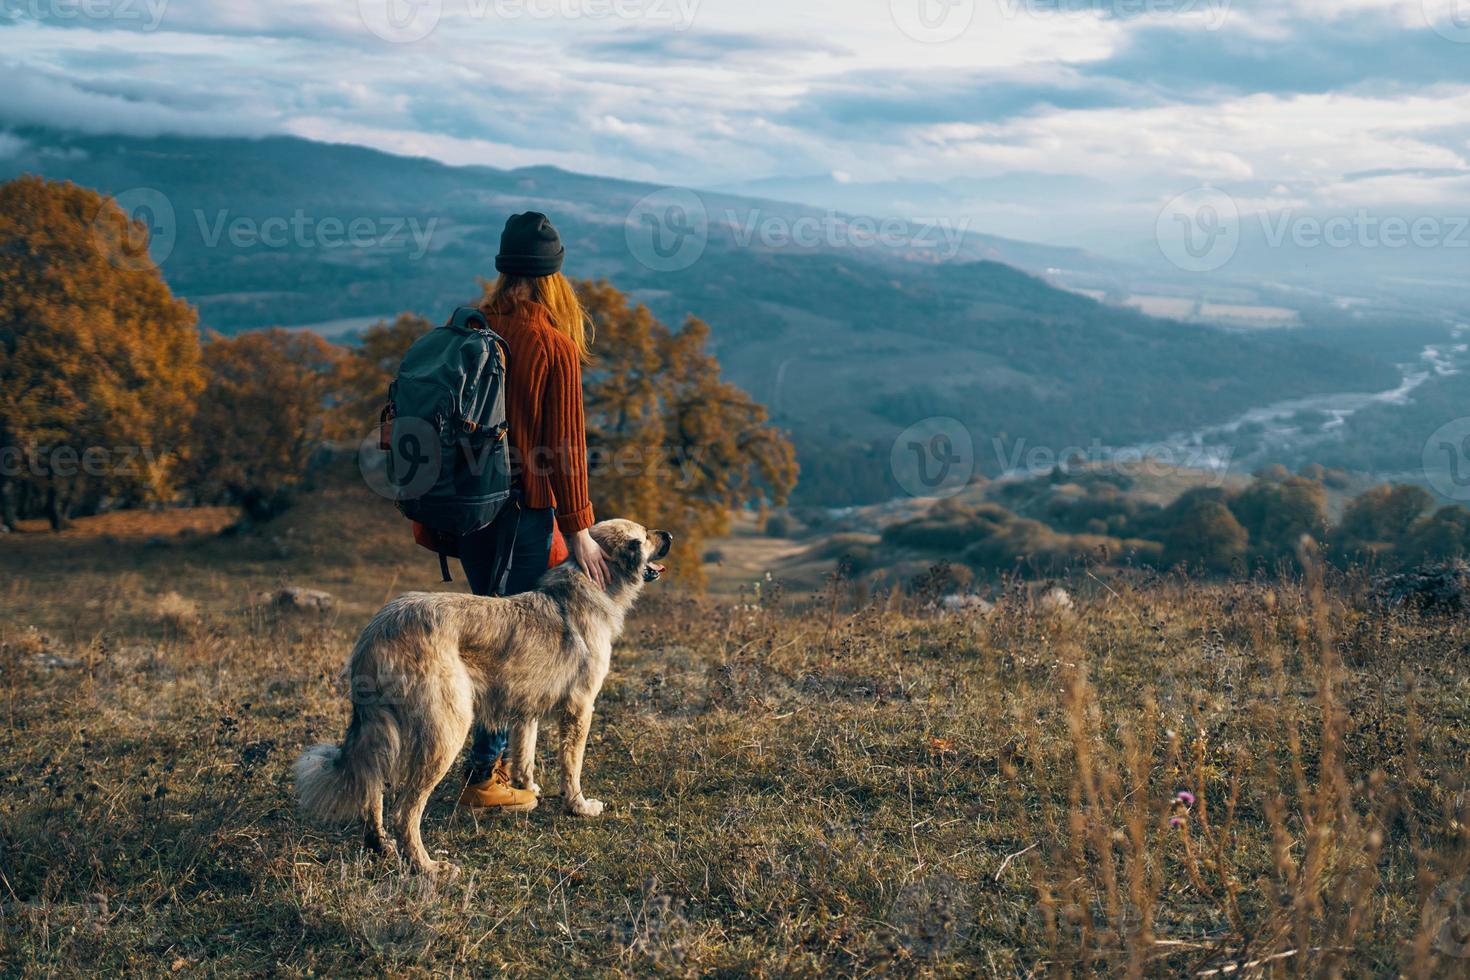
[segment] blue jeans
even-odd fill
[[[515,542],[506,581],[506,596],[531,591],[547,567],[553,539],[554,508],[522,508],[519,513]],[[460,541],[460,561],[474,595],[488,595],[493,587],[494,535],[488,528],[462,537]],[[486,775],[507,748],[509,735],[506,729],[493,731],[476,723],[470,760],[471,770],[478,778]]]

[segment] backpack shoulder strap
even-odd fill
[[[488,320],[482,311],[475,307],[462,306],[456,309],[452,315],[447,325],[460,330],[479,330],[490,331]]]
[[[509,347],[505,340],[492,330],[484,313],[476,307],[460,307],[455,310],[446,326],[465,331],[476,331],[485,334],[499,350],[501,361],[508,369],[511,359]]]

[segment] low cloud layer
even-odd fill
[[[205,0],[0,0],[0,123],[61,125],[91,132],[226,134],[290,133],[498,167],[539,163],[681,185],[730,186],[770,178],[840,173],[843,181],[923,184],[1047,175],[1101,182],[1094,218],[1069,212],[1078,232],[1039,220],[1034,238],[1075,239],[1131,208],[1142,221],[1160,199],[1201,183],[1254,188],[1314,207],[1397,205],[1470,209],[1464,176],[1470,167],[1470,23],[1457,0],[761,0],[265,0],[251,4]]]

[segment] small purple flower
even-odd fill
[[[1177,829],[1182,828],[1185,824],[1184,818],[1176,816],[1170,819],[1169,824],[1171,828]]]
[[[1188,807],[1192,807],[1196,802],[1196,798],[1193,794],[1186,790],[1182,790],[1177,793],[1176,798],[1178,801]]]

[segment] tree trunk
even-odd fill
[[[71,503],[69,497],[57,487],[53,486],[48,488],[46,510],[47,516],[53,531],[60,531],[70,527],[70,517]]]
[[[7,530],[14,530],[18,527],[19,516],[15,490],[13,486],[14,481],[8,479],[0,472],[0,526]]]

